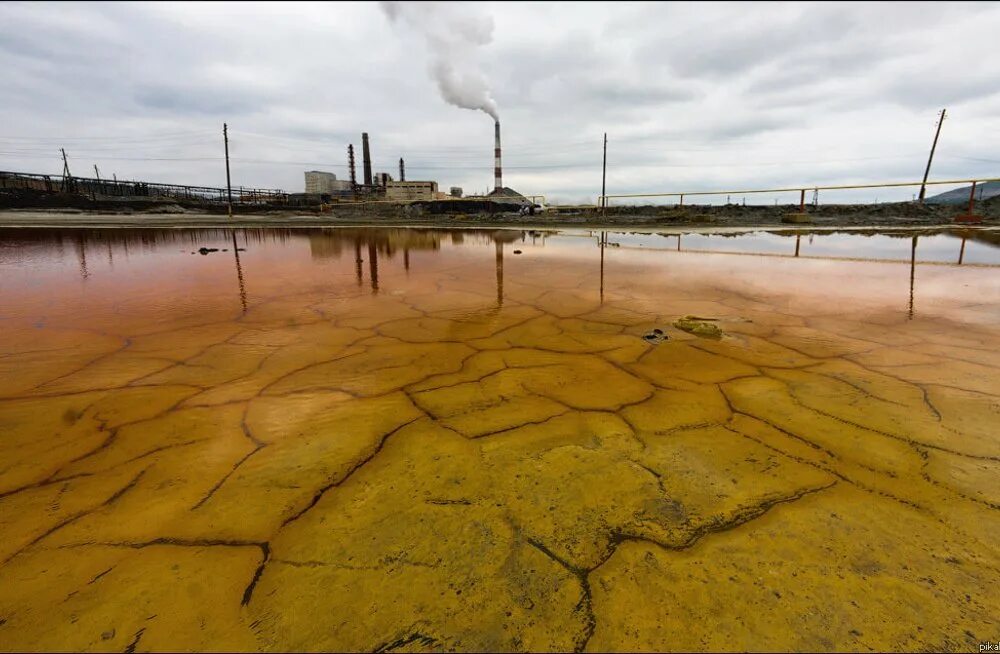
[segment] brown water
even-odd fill
[[[746,650],[971,650],[1000,636],[1000,375],[1000,253],[995,232],[925,235],[683,235],[347,229],[318,231],[0,231],[0,648],[7,650]],[[723,338],[701,338],[671,326],[686,313],[716,320]],[[644,338],[657,328],[667,340]]]

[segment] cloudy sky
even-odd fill
[[[931,178],[1000,177],[1000,67],[997,63],[1000,3],[472,3],[448,7],[421,2],[425,32],[406,20],[391,22],[377,3],[5,3],[0,4],[1,170],[60,173],[59,147],[66,147],[73,174],[92,175],[95,163],[103,176],[188,184],[225,185],[221,125],[229,122],[233,184],[302,191],[304,170],[322,169],[347,178],[346,147],[369,131],[376,170],[397,174],[399,157],[406,158],[407,179],[432,179],[478,193],[492,186],[493,120],[484,113],[448,105],[429,73],[436,45],[471,24],[482,37],[476,47],[452,49],[462,71],[479,71],[488,82],[503,124],[505,184],[524,193],[544,194],[553,202],[592,202],[600,191],[602,134],[608,132],[608,194],[689,191],[918,180],[922,176],[939,109],[948,108]],[[823,194],[821,199],[910,199],[913,189]]]

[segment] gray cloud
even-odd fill
[[[871,180],[920,176],[937,109],[950,108],[933,175],[996,175],[989,162],[1000,145],[995,115],[1000,103],[1000,77],[991,66],[1000,7],[994,3],[896,5],[892,3],[622,3],[608,4],[486,3],[480,8],[494,20],[493,41],[479,49],[480,62],[503,113],[505,181],[516,189],[569,201],[593,199],[600,182],[601,134],[609,133],[609,186],[617,192]],[[428,54],[419,41],[398,32],[374,4],[0,3],[0,88],[4,88],[4,124],[0,129],[0,168],[58,173],[58,147],[67,147],[74,165],[85,170],[95,164],[120,176],[199,184],[222,184],[221,122],[231,124],[234,180],[243,185],[301,189],[303,170],[321,166],[346,177],[346,145],[369,131],[377,169],[389,171],[405,156],[409,175],[482,191],[492,180],[492,124],[487,116],[446,105],[427,78]]]
[[[259,90],[235,87],[215,89],[205,85],[187,85],[174,83],[153,85],[142,84],[136,89],[134,98],[140,110],[148,110],[185,115],[196,115],[203,114],[223,118],[238,118],[243,115],[257,111],[267,106],[268,96]]]

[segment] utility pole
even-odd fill
[[[62,176],[63,176],[63,191],[67,192],[72,190],[72,177],[68,165],[67,155],[64,148],[60,148],[64,165]]]
[[[224,122],[224,134],[225,154],[226,164],[227,186],[228,208],[228,214],[231,219],[233,214],[232,209],[232,197],[229,158],[228,143],[228,131],[227,124]]]
[[[604,132],[603,149],[602,178],[602,188],[601,201],[602,215],[606,213],[606,173],[607,151],[607,134]]]
[[[946,109],[942,109],[940,113],[940,117],[937,124],[935,135],[929,157],[919,195],[919,202],[923,205],[925,197],[926,184],[941,128],[942,125],[945,118]]]

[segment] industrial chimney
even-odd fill
[[[498,120],[495,124],[495,192],[499,192],[503,188],[502,183],[501,156],[500,125]]]
[[[405,181],[405,176],[404,159],[400,157],[399,164],[399,181]]]
[[[349,144],[348,149],[348,159],[351,188],[352,192],[357,191],[355,160],[353,144]]]
[[[371,186],[373,181],[372,178],[372,169],[368,133],[362,133],[363,159],[364,185]]]

